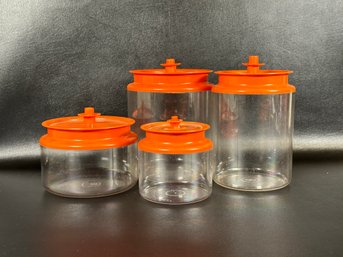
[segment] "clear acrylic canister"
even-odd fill
[[[110,116],[104,116],[94,112],[93,107],[87,107],[84,112],[76,116],[58,118],[45,121],[41,124],[48,129],[47,134],[41,137],[40,141],[41,149],[41,158],[42,180],[43,185],[49,192],[66,197],[85,198],[100,197],[119,193],[128,190],[136,184],[137,179],[136,147],[137,135],[130,130],[130,126],[134,124],[134,120],[129,118]]]
[[[249,62],[244,64],[248,70],[232,70],[215,72],[219,75],[219,82],[212,90],[212,130],[214,138],[215,148],[216,169],[214,179],[217,184],[227,188],[245,191],[268,191],[283,188],[291,182],[292,172],[292,147],[294,100],[295,87],[288,83],[288,75],[293,72],[285,70],[259,70],[263,64],[259,63],[257,56],[249,56]]]
[[[167,59],[165,63],[161,64],[165,69],[156,69],[134,70],[130,72],[134,74],[134,82],[128,85],[128,116],[135,119],[136,123],[133,127],[133,131],[138,134],[139,138],[143,138],[144,134],[140,129],[140,126],[147,123],[157,121],[166,121],[170,116],[177,115],[183,120],[192,121],[207,122],[208,102],[209,93],[211,89],[212,85],[208,83],[208,75],[212,70],[200,69],[176,69],[180,63],[175,63],[175,59]]]
[[[157,203],[175,205],[192,203],[204,200],[209,197],[212,191],[212,177],[210,151],[212,148],[212,141],[206,138],[205,131],[210,127],[206,124],[195,122],[184,122],[174,115],[171,119],[166,122],[156,122],[143,125],[142,128],[146,133],[146,137],[138,143],[139,153],[139,189],[141,196],[147,200]]]

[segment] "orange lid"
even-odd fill
[[[212,85],[208,81],[208,74],[213,70],[201,69],[176,69],[181,63],[175,63],[175,59],[167,59],[165,63],[161,64],[165,69],[157,69],[135,70],[130,71],[134,76],[134,82],[128,85],[127,90],[131,91],[146,92],[176,93],[191,92],[195,92],[211,90]]]
[[[288,75],[292,73],[292,71],[284,70],[260,70],[260,66],[264,66],[264,63],[259,63],[258,56],[249,56],[249,60],[248,63],[243,63],[243,65],[247,66],[247,70],[227,70],[214,72],[219,75],[219,80],[218,85],[212,87],[212,92],[218,93],[235,94],[275,94],[294,93],[296,88],[288,83]]]
[[[148,152],[166,154],[187,154],[207,151],[212,149],[212,141],[205,137],[205,131],[211,127],[207,124],[195,122],[185,122],[178,118],[178,116],[172,116],[171,119],[165,122],[157,122],[146,124],[141,126],[142,130],[146,131],[146,138],[142,139],[138,144],[138,148],[143,151]]]
[[[93,107],[86,107],[83,113],[77,115],[79,116],[64,117],[48,120],[43,122],[42,125],[48,129],[48,133],[40,138],[40,145],[46,147],[67,150],[97,150],[109,148],[116,148],[126,146],[132,144],[137,141],[137,135],[130,131],[130,126],[136,122],[133,119],[114,116],[103,116],[99,113],[95,113]]]

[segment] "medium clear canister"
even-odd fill
[[[41,124],[48,129],[48,133],[40,138],[41,155],[42,182],[47,191],[62,196],[80,198],[86,198],[106,196],[122,192],[127,190],[136,184],[137,178],[136,147],[137,135],[130,131],[130,126],[134,124],[134,119],[114,116],[104,116],[99,113],[95,113],[93,107],[87,107],[84,112],[76,116],[58,118],[45,121]]]
[[[186,204],[201,201],[209,197],[212,191],[212,168],[210,155],[212,147],[212,142],[205,137],[205,131],[210,127],[206,124],[195,122],[185,122],[174,116],[166,122],[156,122],[143,125],[142,128],[146,133],[146,138],[142,139],[138,144],[139,152],[139,190],[142,197],[150,201],[163,204],[173,204],[171,205]]]
[[[140,129],[140,126],[147,123],[157,121],[165,121],[171,116],[176,115],[184,120],[191,121],[207,122],[208,110],[208,97],[212,86],[208,81],[208,74],[212,71],[205,69],[178,69],[177,67],[181,63],[175,63],[175,59],[167,59],[165,63],[161,64],[165,69],[155,69],[135,70],[131,71],[134,77],[134,82],[128,85],[128,116],[136,120],[136,122],[133,127],[134,132],[138,134],[139,138],[143,138],[144,134]]]
[[[249,56],[249,62],[244,64],[248,70],[229,70],[216,72],[219,76],[218,84],[212,90],[212,129],[215,146],[216,169],[214,177],[214,181],[221,186],[242,191],[268,191],[283,188],[291,182],[292,172],[292,148],[294,97],[295,87],[288,83],[288,75],[292,72],[285,70],[261,70],[262,63],[259,63],[257,56]]]

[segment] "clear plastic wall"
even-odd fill
[[[208,112],[208,103],[209,91],[194,92],[188,93],[162,93],[144,92],[128,91],[128,116],[135,119],[136,123],[132,126],[132,130],[142,139],[145,133],[140,130],[140,126],[144,124],[156,121],[166,121],[172,116],[176,115],[181,119],[188,121],[207,122]]]
[[[48,191],[61,196],[84,198],[107,196],[125,191],[129,189],[135,185],[137,180],[137,163],[135,151],[135,145],[131,145],[126,147],[106,149],[102,150],[63,150],[41,147],[42,154],[41,155],[42,177],[43,185]]]
[[[139,182],[139,188],[141,196],[146,199],[153,202],[165,204],[184,204],[196,202],[203,200],[209,197],[212,191],[212,181],[210,151],[191,154],[159,154],[140,151],[139,166],[140,175]]]
[[[294,97],[292,93],[288,94],[243,95],[213,93],[211,101],[212,115],[212,136],[215,146],[215,151],[216,169],[214,177],[215,182],[220,185],[228,188],[246,191],[266,191],[278,189],[286,186],[290,183],[292,176],[292,146]]]

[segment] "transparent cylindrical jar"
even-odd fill
[[[40,138],[41,155],[42,182],[47,191],[60,196],[79,198],[87,198],[100,197],[120,193],[129,189],[135,185],[138,179],[137,172],[136,147],[137,135],[130,130],[131,125],[135,122],[133,119],[114,116],[104,116],[94,112],[94,108],[88,106],[84,112],[76,116],[58,118],[45,121],[41,124],[48,129],[48,133]]]
[[[212,88],[212,118],[211,122],[215,148],[216,169],[213,180],[218,184],[227,188],[245,191],[269,191],[283,188],[291,182],[292,174],[292,144],[294,112],[294,97],[295,87],[288,84],[288,75],[292,71],[282,70],[262,70],[258,68],[264,64],[258,63],[258,56],[249,56],[249,62],[244,64],[248,70],[236,70],[215,72],[219,75],[218,85]]]
[[[135,70],[131,71],[134,76],[134,82],[128,85],[128,116],[136,120],[136,122],[133,127],[133,131],[138,134],[139,138],[143,138],[144,134],[140,129],[140,126],[147,123],[157,121],[166,121],[170,116],[177,115],[183,120],[192,121],[207,122],[208,112],[208,101],[209,95],[212,85],[208,83],[208,75],[212,70],[200,69],[179,69],[175,68],[181,63],[175,63],[175,59],[167,59],[165,64],[161,64],[165,69],[157,69]]]
[[[212,172],[211,157],[212,141],[206,138],[205,131],[210,127],[206,124],[195,122],[184,122],[174,115],[171,119],[166,122],[156,122],[143,125],[142,128],[146,133],[146,137],[140,141],[138,145],[139,151],[139,189],[141,196],[147,200],[157,203],[174,205],[187,204],[202,201],[209,197],[212,191]]]

